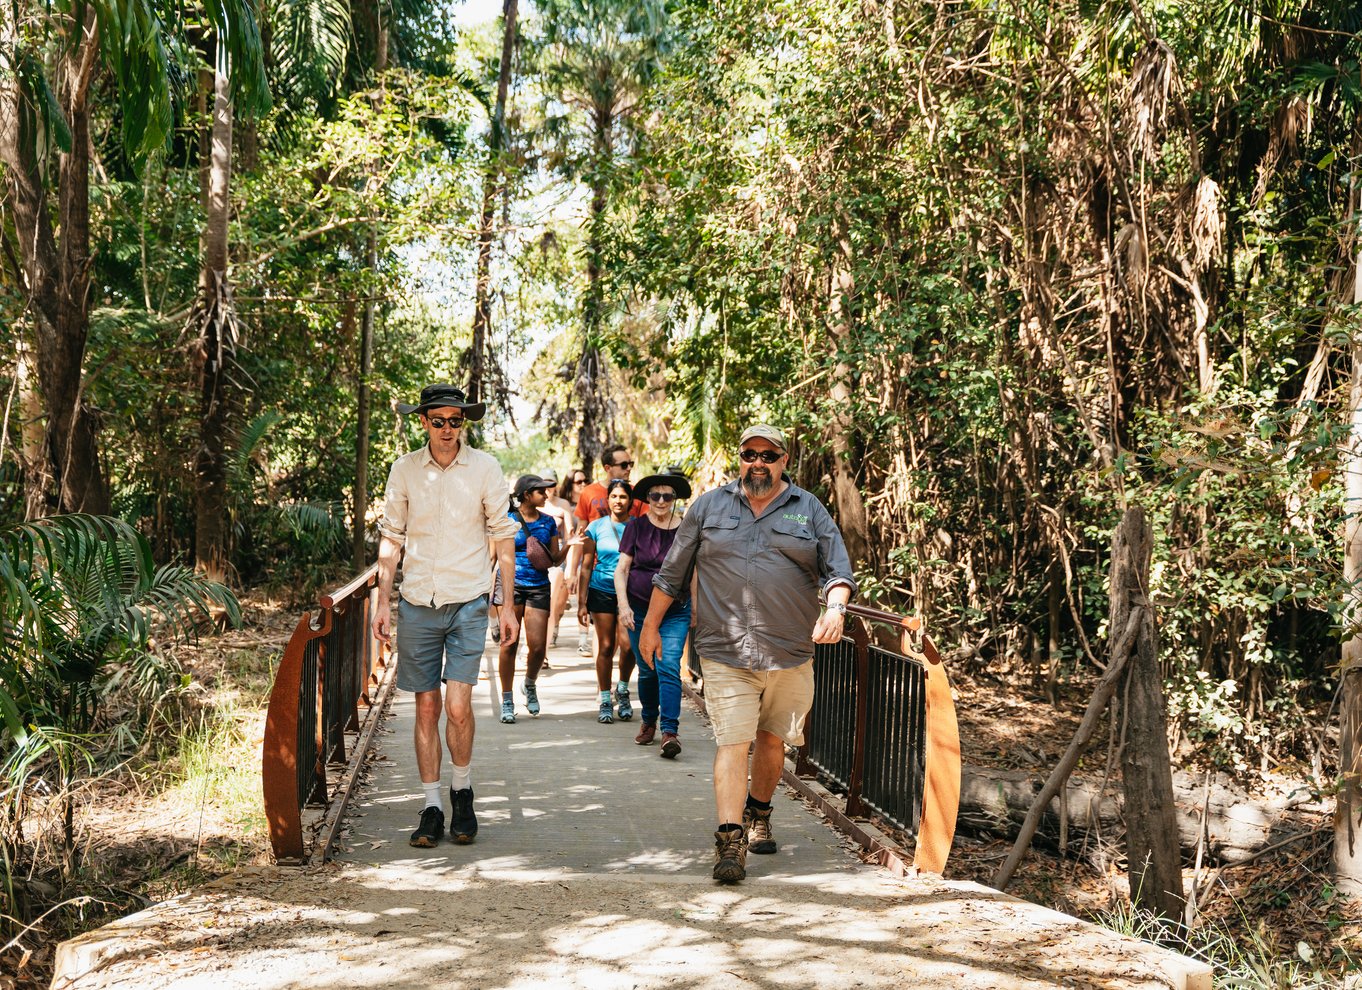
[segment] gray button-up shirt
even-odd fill
[[[694,646],[701,658],[751,670],[787,669],[808,661],[813,653],[812,631],[819,614],[818,591],[842,583],[855,593],[856,585],[842,536],[824,506],[808,492],[791,484],[756,518],[737,480],[699,496],[687,511],[671,548],[652,585],[673,597],[680,597],[690,580],[692,569],[697,569]]]

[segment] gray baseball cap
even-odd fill
[[[747,427],[740,436],[739,445],[745,443],[749,440],[755,438],[765,439],[783,451],[787,450],[785,437],[782,431],[771,425],[758,423]]]

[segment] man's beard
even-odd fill
[[[769,470],[753,469],[746,476],[743,481],[743,486],[750,495],[760,497],[766,495],[774,488],[775,482],[774,476]]]

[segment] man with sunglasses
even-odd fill
[[[606,484],[615,479],[628,481],[635,462],[624,445],[615,444],[606,447],[601,456],[601,463],[606,472],[603,481],[590,484],[580,490],[575,513],[583,528],[596,519],[610,514],[607,499]],[[630,509],[630,517],[637,517],[646,512],[646,504],[636,499]]]
[[[440,715],[446,713],[445,738],[452,762],[450,838],[459,845],[473,842],[478,830],[470,776],[474,730],[472,688],[477,683],[487,627],[488,592],[493,581],[487,548],[490,540],[500,565],[503,600],[510,604],[514,596],[516,522],[507,516],[504,474],[495,458],[462,442],[465,419],[481,420],[486,405],[467,402],[461,389],[442,383],[423,387],[418,405],[398,403],[401,414],[418,413],[429,442],[396,460],[390,471],[379,528],[378,581],[371,628],[378,639],[390,643],[393,629],[389,602],[399,558],[405,553],[399,603],[397,688],[415,693],[415,749],[425,800],[418,829],[409,837],[412,847],[434,847],[444,832],[441,780]],[[504,606],[499,617],[501,642],[514,643],[519,633],[515,610]]]
[[[653,666],[661,655],[661,623],[674,601],[684,597],[694,575],[694,648],[702,662],[707,710],[716,736],[714,783],[718,820],[713,878],[726,884],[745,878],[747,853],[768,854],[778,851],[770,826],[771,800],[783,769],[786,745],[800,746],[814,691],[812,660],[815,643],[833,643],[841,639],[845,605],[857,588],[842,536],[823,504],[783,474],[789,458],[784,434],[773,426],[757,424],[744,429],[739,442],[739,479],[696,497],[654,582],[639,642],[640,662]],[[820,611],[820,589],[829,603]]]

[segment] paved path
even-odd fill
[[[683,754],[674,763],[631,741],[639,722],[598,725],[591,664],[573,646],[550,651],[552,667],[539,681],[544,714],[531,720],[519,699],[516,725],[498,724],[493,645],[486,650],[473,774],[481,832],[473,846],[408,847],[421,802],[411,745],[411,699],[399,696],[379,739],[372,778],[360,794],[335,863],[319,870],[253,869],[196,890],[62,945],[54,988],[337,990],[341,988],[532,988],[764,990],[783,988],[1118,988],[1211,988],[1206,967],[973,884],[931,878],[901,879],[860,863],[839,835],[782,788],[772,821],[781,847],[774,857],[749,857],[749,880],[737,886],[712,882],[712,739],[694,711],[682,712]]]
[[[638,746],[633,741],[641,720],[600,725],[593,659],[577,655],[575,623],[563,622],[563,640],[573,643],[549,650],[550,667],[538,680],[542,714],[529,716],[516,678],[517,723],[500,724],[500,691],[495,675],[496,649],[489,639],[482,679],[475,691],[477,714],[473,777],[480,831],[476,844],[460,847],[447,842],[432,850],[413,849],[407,844],[423,803],[412,751],[413,706],[411,694],[397,694],[392,706],[393,717],[378,745],[380,769],[357,803],[338,861],[368,864],[401,863],[420,870],[465,866],[476,871],[541,870],[708,878],[713,860],[714,805],[711,770],[715,747],[708,725],[685,704],[679,733],[684,749],[675,761],[660,758],[658,745]],[[749,857],[749,874],[753,880],[866,873],[870,870],[848,856],[843,838],[781,789],[772,822],[782,849],[774,856]],[[448,782],[448,755],[442,768]]]

